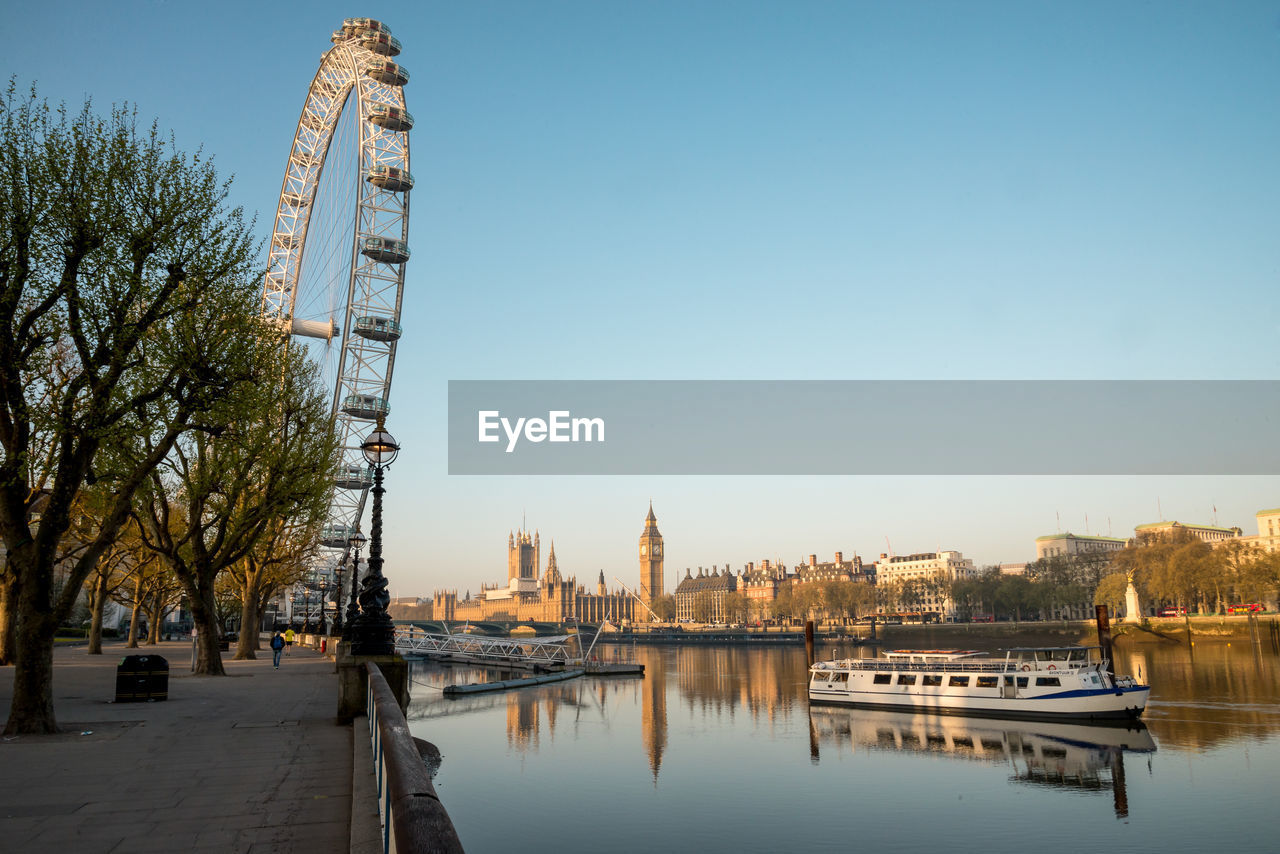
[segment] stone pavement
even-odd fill
[[[353,753],[352,728],[335,725],[338,683],[333,663],[310,650],[294,647],[276,671],[271,664],[271,650],[262,650],[257,661],[235,662],[224,652],[227,677],[197,677],[190,675],[191,645],[187,640],[126,651],[121,643],[104,643],[104,655],[90,657],[82,646],[55,650],[54,696],[59,735],[0,738],[0,850],[7,852],[127,852],[180,851],[186,854],[254,854],[295,851],[316,854],[350,851]],[[116,667],[125,654],[160,654],[170,663],[167,701],[114,704]],[[12,697],[14,667],[0,667],[0,718],[8,715]]]

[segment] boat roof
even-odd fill
[[[1102,648],[1097,645],[1086,646],[1082,645],[1072,645],[1070,646],[1062,646],[1052,647],[1048,646],[1036,647],[1022,647],[1008,648],[1006,652],[1049,652],[1072,651],[1081,651]]]
[[[900,649],[883,652],[886,657],[908,657],[931,658],[950,660],[968,657],[984,656],[989,654],[983,651],[975,650],[947,649],[928,649],[922,650]]]

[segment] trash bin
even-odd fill
[[[159,701],[167,699],[168,663],[166,659],[157,655],[131,655],[123,658],[117,668],[117,677],[115,702],[123,702]]]

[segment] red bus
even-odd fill
[[[1160,609],[1156,612],[1158,617],[1173,617],[1186,616],[1187,612],[1186,607],[1165,607]]]
[[[1228,610],[1228,614],[1245,614],[1262,612],[1263,608],[1259,602],[1239,605],[1229,606]]]

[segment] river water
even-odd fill
[[[604,657],[617,655],[646,664],[646,677],[583,678],[522,690],[446,699],[441,687],[499,677],[468,668],[415,663],[409,719],[413,734],[437,744],[444,757],[434,783],[469,854],[493,852],[709,852],[872,851],[876,852],[1153,851],[1280,850],[1280,657],[1267,645],[1200,643],[1194,646],[1137,644],[1117,652],[1117,672],[1139,675],[1153,685],[1143,727],[1112,727],[1033,723],[813,707],[807,702],[805,652],[800,646],[602,647]],[[820,646],[819,657],[849,656],[850,650]]]

